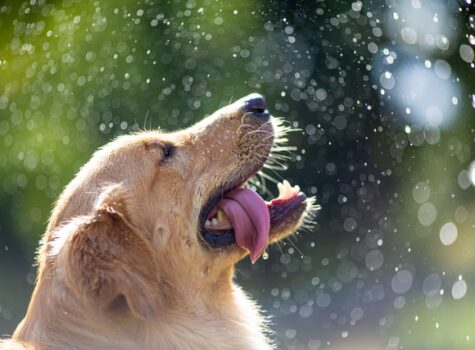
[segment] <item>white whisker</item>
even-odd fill
[[[294,235],[292,236],[288,236],[286,239],[300,255],[302,257],[304,257],[304,255],[301,249],[300,250],[295,242],[293,242],[292,238],[296,237],[298,236]]]
[[[272,151],[277,151],[275,152],[284,151],[289,152],[296,151],[297,149],[296,147],[292,146],[277,146],[272,148]]]
[[[249,128],[253,128],[255,127],[249,124],[241,124],[237,130],[237,133],[239,133],[241,129],[242,128],[244,127]]]
[[[285,170],[289,169],[288,168],[284,166],[280,165],[277,166],[269,164],[270,163],[264,163],[263,167],[267,169],[280,171]]]
[[[270,181],[277,184],[277,183],[282,182],[269,175],[263,172],[262,168],[261,170],[259,170],[258,174],[264,178],[265,178]],[[277,174],[281,179],[282,181],[282,176],[281,178],[279,174]]]

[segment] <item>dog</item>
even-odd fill
[[[263,254],[267,246],[295,232],[315,209],[314,200],[286,181],[279,183],[279,196],[266,203],[247,183],[272,157],[273,149],[278,148],[281,125],[270,115],[263,96],[251,94],[217,111],[188,129],[170,133],[149,130],[119,137],[96,152],[64,190],[54,208],[38,253],[38,273],[36,283],[26,315],[10,339],[0,343],[0,349],[253,349],[263,350],[276,348],[269,336],[267,322],[256,305],[233,281],[234,265],[248,254],[253,262]]]

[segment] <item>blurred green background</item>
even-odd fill
[[[266,95],[271,111],[302,131],[292,133],[290,143],[298,147],[286,172],[268,174],[299,184],[306,193],[316,195],[322,207],[315,228],[269,250],[269,258],[252,265],[246,260],[238,266],[238,280],[273,318],[280,349],[475,349],[475,268],[475,151],[474,5],[471,0],[286,1],[156,0],[95,1],[77,0],[0,1],[0,334],[10,334],[24,314],[34,282],[34,254],[55,199],[94,150],[118,135],[143,127],[170,130],[188,126],[220,107],[255,90]]]

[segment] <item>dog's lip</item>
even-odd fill
[[[271,220],[271,227],[278,225],[288,217],[290,213],[299,208],[307,200],[307,196],[302,192],[300,192],[291,198],[286,199],[282,199],[276,198],[267,203],[269,209]]]

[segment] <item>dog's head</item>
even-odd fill
[[[117,303],[117,297],[124,297],[130,309],[143,318],[150,318],[151,302],[143,302],[143,295],[169,290],[171,295],[184,290],[204,288],[212,290],[223,288],[223,278],[230,280],[233,265],[249,252],[253,262],[262,254],[267,245],[292,233],[301,223],[311,203],[297,187],[292,187],[286,182],[279,184],[280,196],[266,203],[253,189],[247,188],[247,182],[264,165],[275,143],[275,124],[261,95],[252,94],[221,109],[190,128],[172,133],[148,131],[120,137],[97,152],[81,170],[62,195],[53,214],[48,231],[45,255],[57,260],[55,266],[65,265],[65,277],[73,284],[78,282],[87,298],[98,298],[108,305]]]

